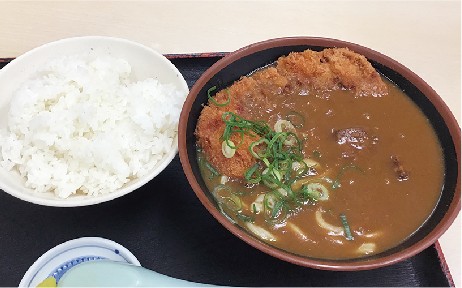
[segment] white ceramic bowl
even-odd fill
[[[125,59],[132,66],[132,76],[134,81],[143,80],[150,77],[158,80],[162,83],[170,83],[176,86],[180,91],[184,91],[185,98],[189,91],[187,84],[180,72],[169,60],[159,53],[145,46],[128,40],[109,37],[90,36],[58,40],[36,48],[20,56],[12,61],[0,71],[0,128],[5,128],[7,124],[7,116],[10,102],[16,89],[25,81],[31,77],[39,68],[52,59],[68,55],[86,53],[97,56],[103,54]],[[41,205],[65,207],[83,206],[95,204],[111,200],[131,192],[153,179],[158,174],[172,161],[178,150],[176,138],[170,151],[147,175],[131,181],[116,191],[107,194],[94,196],[73,195],[63,200],[52,193],[37,193],[25,187],[25,180],[12,172],[0,167],[0,189],[20,199]]]

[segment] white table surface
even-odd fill
[[[369,47],[395,59],[415,72],[437,91],[450,108],[460,123],[461,99],[461,1],[286,1],[28,1],[0,1],[0,58],[16,57],[32,48],[51,41],[72,36],[99,35],[127,38],[144,44],[164,53],[230,52],[251,43],[271,38],[289,36],[311,36],[335,38]],[[461,215],[439,241],[456,286],[461,288]]]

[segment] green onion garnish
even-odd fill
[[[205,161],[205,165],[204,165],[210,172],[210,179],[214,178],[215,177],[220,175],[220,174],[209,162]]]
[[[301,197],[302,196],[301,200],[304,201],[312,201],[314,202],[319,200],[324,194],[328,193],[327,188],[323,185],[319,183],[315,182],[311,183],[309,183],[302,186],[302,188],[300,192]]]
[[[343,214],[340,214],[341,221],[345,232],[345,236],[347,240],[354,240],[354,236],[353,238],[350,228],[350,227],[347,220],[346,215],[342,213]]]
[[[249,147],[250,152],[254,158],[258,159],[262,159],[269,156],[268,145],[269,145],[269,141],[265,138],[261,138],[260,140],[254,142],[253,141]],[[261,150],[257,152],[254,150],[256,146],[257,147],[258,147],[262,144],[265,144],[266,146],[264,150],[260,149]]]
[[[332,186],[333,189],[337,189],[337,188],[341,187],[340,178],[342,177],[346,170],[350,169],[354,169],[359,171],[360,172],[364,173],[362,169],[357,166],[353,164],[350,164],[342,167],[337,175],[336,179],[333,181]]]
[[[259,166],[260,165],[256,164],[251,167],[251,168],[247,170],[244,176],[246,180],[250,183],[257,184],[261,181],[261,174],[259,170],[258,171]]]
[[[301,161],[303,157],[301,149],[301,143],[296,134],[289,132],[274,132],[264,121],[253,121],[245,119],[238,115],[232,112],[223,112],[222,119],[225,123],[225,127],[222,139],[228,142],[233,134],[239,134],[241,138],[240,143],[230,146],[238,146],[242,143],[244,135],[248,135],[259,139],[253,142],[249,147],[250,153],[257,159],[262,160],[269,169],[266,174],[268,174],[268,178],[272,175],[279,182],[283,179],[279,176],[284,175],[284,181],[291,179],[292,170],[291,163],[295,161]],[[256,184],[260,182],[262,173],[259,166],[253,166],[247,170],[244,176],[247,181]],[[291,141],[291,145],[287,145],[287,141]],[[269,179],[267,179],[271,183],[276,182]],[[286,163],[284,166],[278,163]],[[281,186],[278,182],[277,187]],[[275,185],[271,184],[272,188]]]
[[[307,164],[303,161],[302,144],[300,140],[294,132],[290,131],[283,131],[277,132],[271,129],[268,124],[262,121],[254,121],[246,119],[232,112],[229,111],[222,114],[222,119],[225,124],[225,128],[222,137],[222,141],[229,141],[234,134],[238,134],[241,139],[240,143],[233,146],[239,146],[243,141],[245,135],[256,138],[248,148],[253,157],[261,161],[250,168],[245,172],[244,177],[248,183],[255,184],[262,183],[272,190],[266,194],[264,203],[265,215],[271,222],[284,220],[287,216],[287,212],[292,210],[288,204],[295,204],[296,208],[308,200],[314,201],[320,197],[322,193],[313,191],[292,191],[290,187],[294,182],[305,174],[309,168]],[[301,163],[300,169],[293,170],[292,163]],[[258,212],[256,207],[251,207],[254,213]],[[307,200],[299,201],[300,197]]]
[[[219,185],[215,187],[212,193],[219,205],[224,206],[228,209],[235,212],[240,211],[242,207],[242,204],[240,199],[237,195],[233,194],[230,187],[222,184],[219,184]]]
[[[244,196],[248,194],[248,192],[244,191],[233,191],[233,195],[234,194],[238,196]]]
[[[230,102],[230,94],[228,89],[226,89],[227,94],[228,96],[225,102],[221,103],[219,103],[211,96],[211,92],[212,92],[218,88],[215,85],[207,90],[207,94],[209,101],[213,103],[214,105],[222,107],[228,105]]]
[[[293,111],[288,112],[285,118],[286,118],[286,120],[290,121],[295,128],[298,128],[303,127],[304,123],[305,125],[305,120],[304,116],[300,113],[292,110]]]
[[[238,218],[244,222],[248,222],[253,223],[255,221],[253,217],[246,215],[242,213],[237,213],[236,216]]]
[[[280,201],[276,202],[273,208],[271,217],[274,218],[276,218],[279,214],[283,207],[284,203],[283,201]]]
[[[270,193],[266,193],[264,198],[263,205],[265,213],[265,217],[266,217],[268,221],[275,223],[280,223],[284,221],[286,219],[287,215],[285,207],[285,201],[281,196],[279,193],[273,192],[268,192]]]
[[[236,149],[233,142],[230,140],[226,141],[223,141],[222,144],[222,154],[227,158],[231,158],[235,155]]]

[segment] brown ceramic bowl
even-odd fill
[[[399,262],[420,252],[435,242],[447,229],[452,223],[460,210],[461,203],[460,186],[460,129],[454,117],[444,102],[433,89],[414,73],[394,60],[373,50],[354,44],[333,39],[300,37],[274,39],[250,45],[227,55],[207,70],[194,85],[187,98],[182,111],[179,124],[179,151],[181,162],[188,180],[197,196],[208,211],[225,227],[232,233],[254,247],[277,258],[296,264],[319,269],[336,270],[360,270],[377,268]],[[302,51],[306,49],[321,50],[329,47],[344,47],[366,56],[376,69],[405,91],[410,98],[417,104],[432,123],[444,150],[445,164],[445,183],[442,195],[433,213],[419,230],[398,246],[376,255],[363,258],[347,260],[326,260],[304,257],[287,252],[267,244],[254,237],[240,227],[233,224],[224,216],[220,213],[214,200],[205,185],[200,173],[196,158],[195,139],[194,132],[203,104],[207,103],[207,88],[217,85],[219,89],[227,87],[244,75],[275,61],[279,57],[294,51]]]

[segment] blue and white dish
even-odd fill
[[[136,257],[127,249],[121,245],[113,241],[97,237],[84,237],[65,242],[51,249],[45,253],[34,262],[32,266],[28,269],[18,287],[35,287],[45,279],[53,275],[57,282],[66,271],[75,266],[82,263],[91,261],[108,260],[140,266],[140,264]]]

